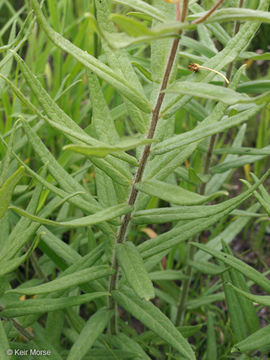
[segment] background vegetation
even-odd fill
[[[179,5],[159,0],[148,1],[134,0],[18,1],[0,0],[0,117],[0,304],[1,308],[0,339],[0,360],[26,358],[24,354],[14,356],[18,350],[27,351],[27,359],[37,358],[29,350],[44,351],[42,357],[51,359],[270,359],[270,335],[269,312],[270,301],[269,258],[270,216],[269,175],[270,133],[269,0],[211,1],[182,0]],[[188,68],[191,62],[222,73],[222,75],[203,68],[193,74]],[[207,11],[216,4],[220,5],[209,17]],[[231,82],[227,85],[224,76]]]

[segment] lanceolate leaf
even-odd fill
[[[231,351],[232,352],[247,352],[257,350],[262,351],[264,347],[265,347],[269,348],[270,342],[270,325],[267,325],[251,335],[242,341],[234,345]]]
[[[124,142],[119,141],[119,144],[115,145],[101,146],[96,146],[78,145],[72,144],[64,146],[64,150],[69,150],[86,155],[90,157],[100,157],[102,158],[108,155],[108,154],[112,154],[116,152],[127,151],[137,147],[141,145],[153,142],[155,140],[149,139],[128,139],[126,140],[128,141]]]
[[[231,287],[242,296],[248,299],[254,303],[270,307],[270,296],[264,295],[254,295],[248,292],[242,290],[230,283],[226,283],[223,285],[228,286],[230,286]]]
[[[126,214],[132,211],[132,207],[124,204],[119,204],[121,205],[116,205],[104,210],[102,210],[92,215],[64,222],[58,222],[39,217],[31,214],[19,208],[12,206],[9,208],[15,211],[21,215],[29,218],[33,221],[41,223],[47,225],[67,227],[74,228],[87,226],[95,224],[112,219],[113,218]]]
[[[9,177],[0,189],[0,219],[3,217],[8,209],[11,200],[12,194],[16,185],[20,180],[24,173],[24,168],[22,165],[14,174]]]
[[[152,6],[144,1],[140,0],[114,0],[114,2],[131,7],[152,17],[160,21],[162,21],[166,20],[166,17],[162,11],[158,10],[156,7]]]
[[[238,21],[252,21],[270,23],[270,16],[269,12],[262,11],[249,9],[225,8],[227,9],[224,9],[216,10],[213,15],[212,15],[206,19],[205,23],[215,22]],[[202,17],[205,13],[206,12],[202,13],[199,13],[189,16],[189,19],[192,20]]]
[[[231,127],[240,125],[240,124],[254,116],[259,112],[262,107],[256,105],[249,109],[244,111],[234,116],[228,118],[224,118],[224,120],[217,123],[211,124],[206,126],[202,128],[199,127],[195,129],[183,134],[177,135],[156,145],[154,149],[156,154],[161,154],[183,146],[197,141],[211,135],[218,133],[227,129]]]
[[[209,99],[214,100],[220,101],[230,105],[240,102],[245,102],[249,100],[249,97],[243,94],[238,93],[231,89],[220,86],[210,84],[194,82],[185,81],[181,81],[176,83],[168,88],[167,93],[176,93]]]
[[[51,281],[47,283],[29,288],[18,288],[7,291],[12,292],[24,294],[29,295],[42,294],[49,293],[70,288],[87,282],[111,275],[113,272],[113,270],[106,266],[100,265],[102,266],[95,266],[88,269],[81,270],[73,273]]]
[[[150,302],[143,300],[139,299],[135,293],[126,287],[122,287],[121,291],[113,291],[112,294],[113,297],[117,302],[121,306],[144,324],[151,330],[164,340],[170,345],[174,348],[186,359],[191,360],[195,360],[195,355],[191,347],[188,343],[174,326],[171,322],[160,310]]]
[[[66,360],[79,360],[84,357],[95,342],[98,337],[102,334],[110,319],[113,313],[107,309],[101,308],[95,314],[91,316],[82,330],[79,336],[76,341],[71,348],[68,356]]]
[[[116,249],[117,258],[124,273],[129,284],[133,289],[138,296],[146,300],[149,300],[155,296],[154,288],[147,272],[144,266],[143,260],[135,245],[130,242],[122,244],[117,244]]]
[[[114,72],[107,66],[85,51],[82,50],[73,44],[71,42],[55,31],[50,27],[41,11],[39,4],[37,0],[31,0],[31,3],[37,17],[37,19],[43,29],[51,41],[58,47],[72,55],[75,59],[109,83],[117,89],[121,93],[142,110],[146,112],[150,112],[151,108],[150,104],[143,94],[138,93],[135,89],[133,89],[125,79]]]
[[[218,213],[208,218],[201,219],[195,220],[188,222],[183,225],[176,227],[169,231],[152,239],[149,240],[138,246],[138,248],[144,258],[150,257],[155,255],[166,251],[169,252],[170,248],[186,240],[191,238],[205,229],[207,229],[228,214],[233,210],[242,202],[249,197],[252,193],[265,179],[269,175],[270,169],[261,179],[261,180],[254,185],[246,192],[233,199],[229,200],[223,204],[220,204],[221,207],[224,206],[222,210]]]
[[[190,191],[186,190],[182,187],[169,184],[155,180],[147,180],[140,183],[136,184],[136,189],[140,191],[144,192],[152,196],[156,196],[166,201],[170,202],[174,204],[183,205],[192,205],[201,204],[208,201],[212,200],[218,196],[227,195],[227,192],[222,191],[212,194],[209,196],[203,196]]]
[[[40,314],[58,310],[66,308],[72,306],[88,303],[93,300],[100,297],[109,295],[109,293],[103,292],[98,292],[94,293],[75,296],[65,297],[61,297],[56,299],[52,299],[48,298],[44,299],[27,300],[10,303],[1,311],[1,316],[10,318],[11,317],[16,317],[23,316],[29,314],[33,314],[37,313]]]
[[[242,273],[243,275],[252,280],[257,284],[262,287],[265,291],[270,292],[270,280],[269,280],[262,274],[247,264],[231,255],[223,253],[223,252],[212,249],[209,247],[205,245],[192,242],[191,243],[192,245],[210,254],[225,263],[225,264],[230,266]]]

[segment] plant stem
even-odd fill
[[[152,139],[154,136],[157,123],[160,117],[160,112],[165,95],[164,91],[167,87],[174,62],[176,58],[180,37],[176,37],[173,41],[168,60],[159,92],[152,114],[150,125],[147,135],[147,139]],[[137,198],[138,192],[135,187],[135,184],[141,181],[151,150],[151,143],[145,145],[140,159],[138,168],[134,178],[129,197],[128,204],[132,206],[135,204]],[[122,218],[122,223],[119,229],[116,242],[118,244],[125,242],[131,216],[130,212]],[[110,280],[109,291],[115,290],[117,287],[119,267],[115,252],[114,251],[112,266],[115,271]],[[117,306],[111,296],[109,302],[109,308],[115,310],[114,315],[111,321],[110,328],[111,333],[116,334],[117,332]],[[187,13],[188,0],[184,0],[183,7],[181,14],[181,21],[184,21]]]
[[[198,24],[206,20],[218,7],[222,4],[224,0],[219,0],[205,15],[200,18],[193,21],[192,23],[194,24]]]

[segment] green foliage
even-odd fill
[[[269,321],[261,314],[270,310],[270,281],[267,274],[270,202],[269,189],[270,87],[269,52],[263,39],[260,51],[255,47],[262,35],[255,35],[262,23],[269,24],[269,0],[247,1],[240,8],[237,0],[225,2],[209,16],[208,11],[217,1],[180,0],[180,15],[176,4],[160,0],[111,0],[73,1],[31,0],[24,3],[2,0],[0,9],[6,21],[0,20],[0,313],[0,359],[11,359],[8,349],[25,351],[29,359],[35,358],[31,350],[51,352],[43,358],[58,359],[146,359],[266,359],[269,355]],[[192,73],[187,68],[192,60],[196,72]]]

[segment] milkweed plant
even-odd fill
[[[268,359],[270,355],[270,329],[269,316],[270,296],[269,259],[270,210],[269,179],[270,91],[269,46],[269,0],[233,0],[227,1],[167,0],[76,0],[31,0],[23,2],[1,0],[0,63],[0,157],[0,356],[1,360],[42,358],[71,360],[120,359],[163,360]]]

